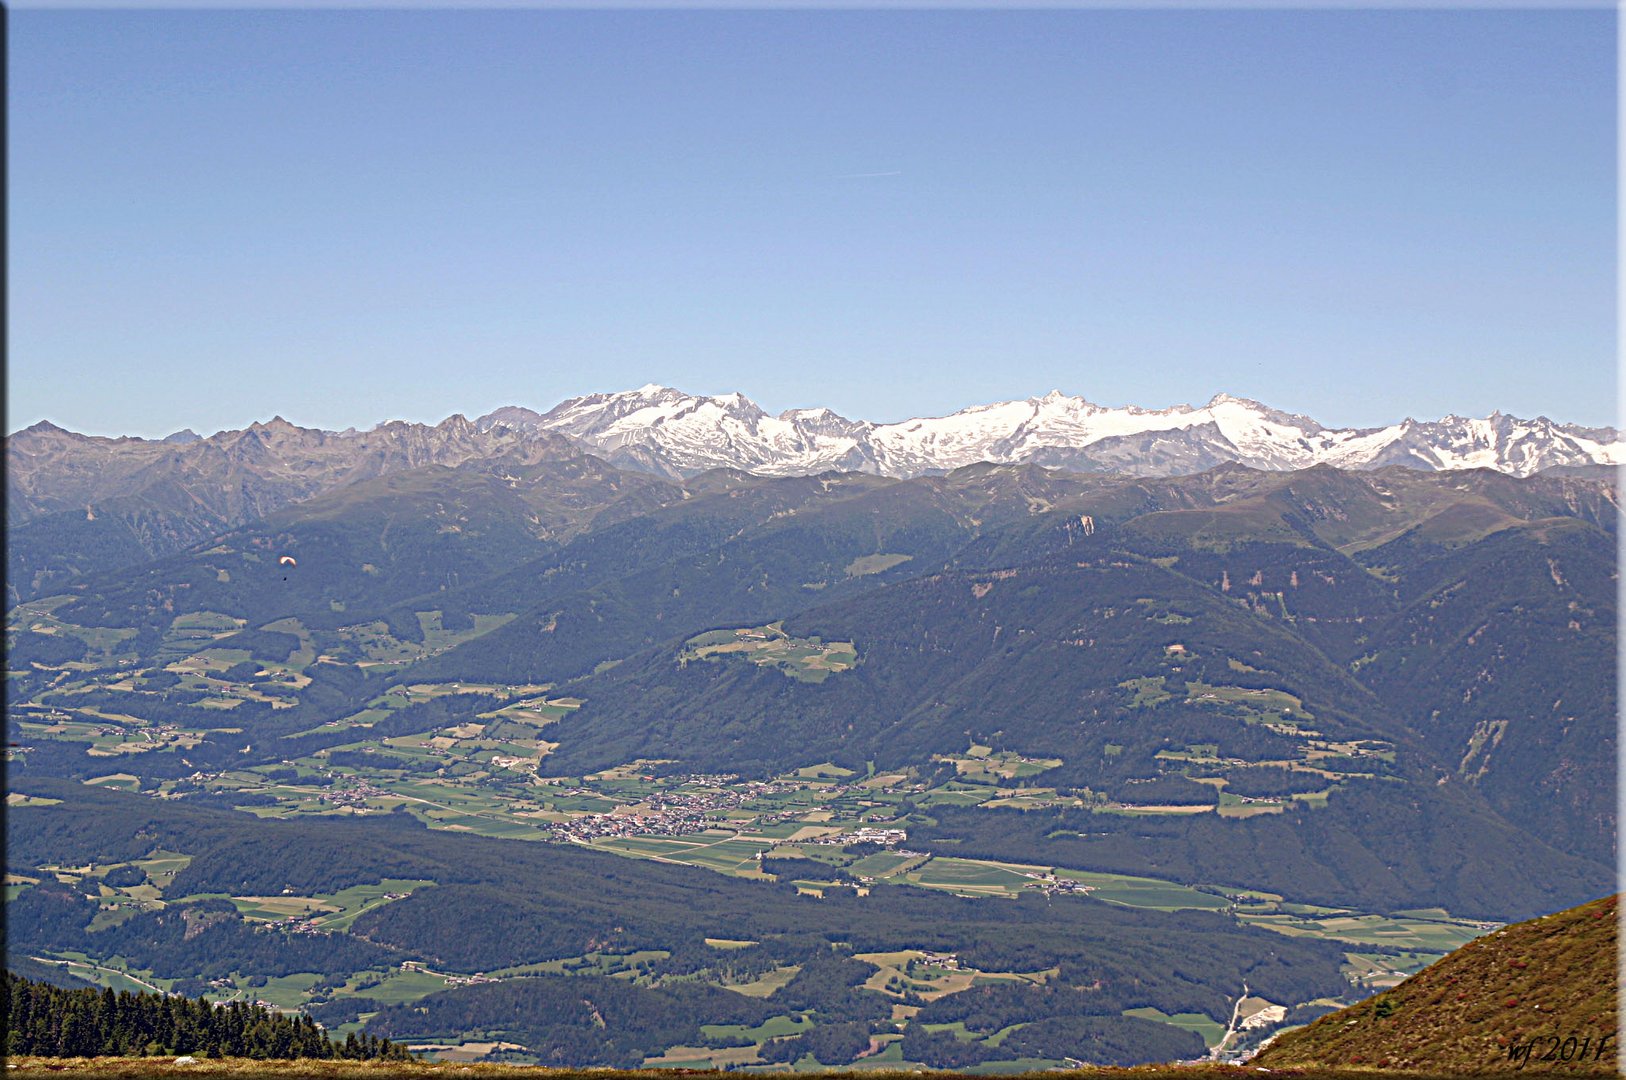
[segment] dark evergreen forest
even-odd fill
[[[412,1056],[403,1046],[370,1033],[333,1042],[309,1016],[290,1016],[247,1002],[219,1004],[196,998],[95,988],[71,989],[31,980],[7,971],[0,1011],[6,1018],[6,1054],[63,1057],[198,1055],[212,1057],[241,1057],[259,1060],[308,1058],[405,1061]]]

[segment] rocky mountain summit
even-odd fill
[[[431,464],[455,466],[514,455],[525,462],[571,453],[572,441],[538,431],[519,431],[491,422],[478,426],[457,414],[435,426],[391,420],[364,432],[333,432],[297,426],[280,417],[202,439],[185,430],[161,440],[86,436],[43,421],[6,438],[7,520],[17,522],[64,510],[86,511],[98,504],[143,493],[147,500],[204,510],[226,523],[239,523],[347,483]]]

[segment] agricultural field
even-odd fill
[[[48,638],[71,638],[82,643],[95,653],[110,654],[120,643],[135,637],[135,631],[121,628],[89,627],[80,626],[55,617],[54,611],[68,604],[70,597],[58,596],[38,600],[18,606],[9,613],[8,629],[21,633],[38,634]],[[67,671],[86,671],[95,669],[100,664],[88,660],[67,662],[61,666]]]
[[[1010,751],[996,751],[990,747],[973,744],[963,756],[939,756],[933,759],[954,763],[958,775],[970,782],[998,785],[1003,781],[1026,779],[1064,764],[1060,758],[1027,757]]]
[[[416,613],[421,640],[402,640],[391,634],[389,625],[381,621],[357,624],[344,629],[339,635],[342,646],[358,655],[356,662],[361,668],[384,668],[408,665],[456,647],[501,627],[513,619],[513,614],[474,616],[472,628],[460,631],[447,630],[442,624],[442,612],[435,610]]]
[[[1225,1034],[1225,1027],[1202,1013],[1186,1013],[1166,1014],[1156,1008],[1144,1007],[1125,1011],[1124,1015],[1155,1020],[1193,1031],[1202,1036],[1206,1045],[1214,1047],[1219,1045]]]
[[[286,894],[274,896],[233,896],[232,901],[246,920],[285,924],[297,930],[326,933],[347,931],[356,919],[376,906],[406,897],[416,889],[434,884],[432,880],[387,878],[377,883],[352,886],[334,893],[305,896]]]
[[[1426,919],[1399,915],[1382,915],[1333,910],[1312,915],[1285,913],[1260,913],[1240,908],[1237,915],[1243,921],[1293,936],[1319,937],[1360,946],[1378,947],[1437,957],[1453,950],[1492,928],[1492,924],[1481,924],[1446,916]]]
[[[1240,717],[1246,722],[1297,731],[1300,724],[1313,721],[1314,717],[1303,708],[1303,702],[1293,695],[1281,690],[1249,688],[1208,684],[1200,681],[1187,681],[1186,686],[1186,700],[1192,703],[1216,707]]]
[[[1129,707],[1138,709],[1151,707],[1172,699],[1174,694],[1166,688],[1166,677],[1161,675],[1135,678],[1119,683],[1119,687],[1130,691]]]
[[[913,556],[907,554],[882,553],[859,557],[845,567],[845,574],[849,577],[860,577],[884,572],[911,560]]]
[[[195,746],[212,731],[235,731],[228,726],[201,728],[147,722],[137,717],[102,711],[94,708],[64,709],[22,705],[15,708],[18,729],[29,737],[88,744],[86,752],[91,757],[112,757],[164,749],[187,749]]]
[[[859,662],[853,642],[824,642],[816,638],[794,638],[785,634],[778,622],[766,626],[706,632],[689,639],[679,657],[680,664],[695,660],[743,659],[758,666],[771,667],[800,682],[820,683],[833,674],[849,670]]]

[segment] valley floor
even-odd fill
[[[370,714],[351,725],[353,741],[274,765],[195,774],[184,781],[166,781],[147,793],[163,799],[202,795],[266,818],[299,820],[408,812],[431,828],[507,839],[582,845],[637,859],[689,865],[734,877],[787,880],[807,894],[913,887],[971,897],[1015,897],[1040,892],[1058,901],[1084,896],[1129,908],[1220,913],[1288,936],[1333,941],[1345,950],[1345,972],[1362,991],[1383,990],[1491,927],[1433,909],[1384,915],[1301,903],[1264,891],[920,851],[909,839],[920,813],[936,807],[1031,806],[1079,803],[1081,798],[1035,782],[1060,762],[974,746],[908,770],[866,774],[824,763],[761,781],[723,774],[660,774],[656,763],[637,761],[587,776],[538,779],[535,766],[550,748],[536,731],[578,703],[546,695],[549,688],[417,683],[375,703],[377,715],[451,694],[495,694],[497,706],[474,721],[415,735],[387,737],[372,732]],[[257,1000],[282,1010],[303,1009],[329,995],[404,1003],[444,989],[547,974],[593,974],[633,979],[666,952],[602,953],[474,973],[409,962],[392,969],[354,973],[334,987],[315,973],[263,979],[218,978],[203,992],[215,1000]],[[428,879],[388,878],[331,894],[228,897],[247,921],[298,935],[344,933],[360,916],[436,883]],[[895,997],[905,1018],[923,1002],[995,980],[1045,983],[1048,973],[980,971],[949,954],[910,949],[859,956],[879,969],[868,987]],[[1137,1008],[1130,1014],[1197,1032],[1215,1056],[1239,1057],[1301,1001],[1276,1002],[1244,994],[1235,1001],[1229,1029],[1220,1017]],[[97,885],[108,922],[202,897],[172,895],[168,884],[191,859],[186,854],[157,850],[126,868],[138,885]],[[34,955],[93,982],[120,990],[170,990],[174,982],[115,958],[58,950]],[[760,1069],[752,1048],[675,1047],[643,1064],[655,1067]],[[517,1047],[457,1038],[414,1048],[443,1061],[465,1063]],[[869,1056],[868,1072],[908,1066],[891,1034]],[[732,988],[755,998],[772,994],[795,972],[789,967]],[[117,867],[53,865],[41,868],[62,883],[105,874]],[[802,1030],[768,1027],[743,1033],[759,1048],[766,1040]],[[136,786],[114,773],[90,782],[116,788]],[[8,896],[37,880],[11,874]],[[367,1022],[368,1013],[334,1030],[340,1037]],[[1120,813],[1157,811],[1116,805],[1097,808]]]

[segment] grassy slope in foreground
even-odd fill
[[[1252,1066],[1326,1068],[1345,1066],[1415,1069],[1444,1073],[1482,1072],[1522,1068],[1616,1075],[1618,895],[1510,926],[1467,944],[1391,990],[1281,1036],[1251,1061]]]

